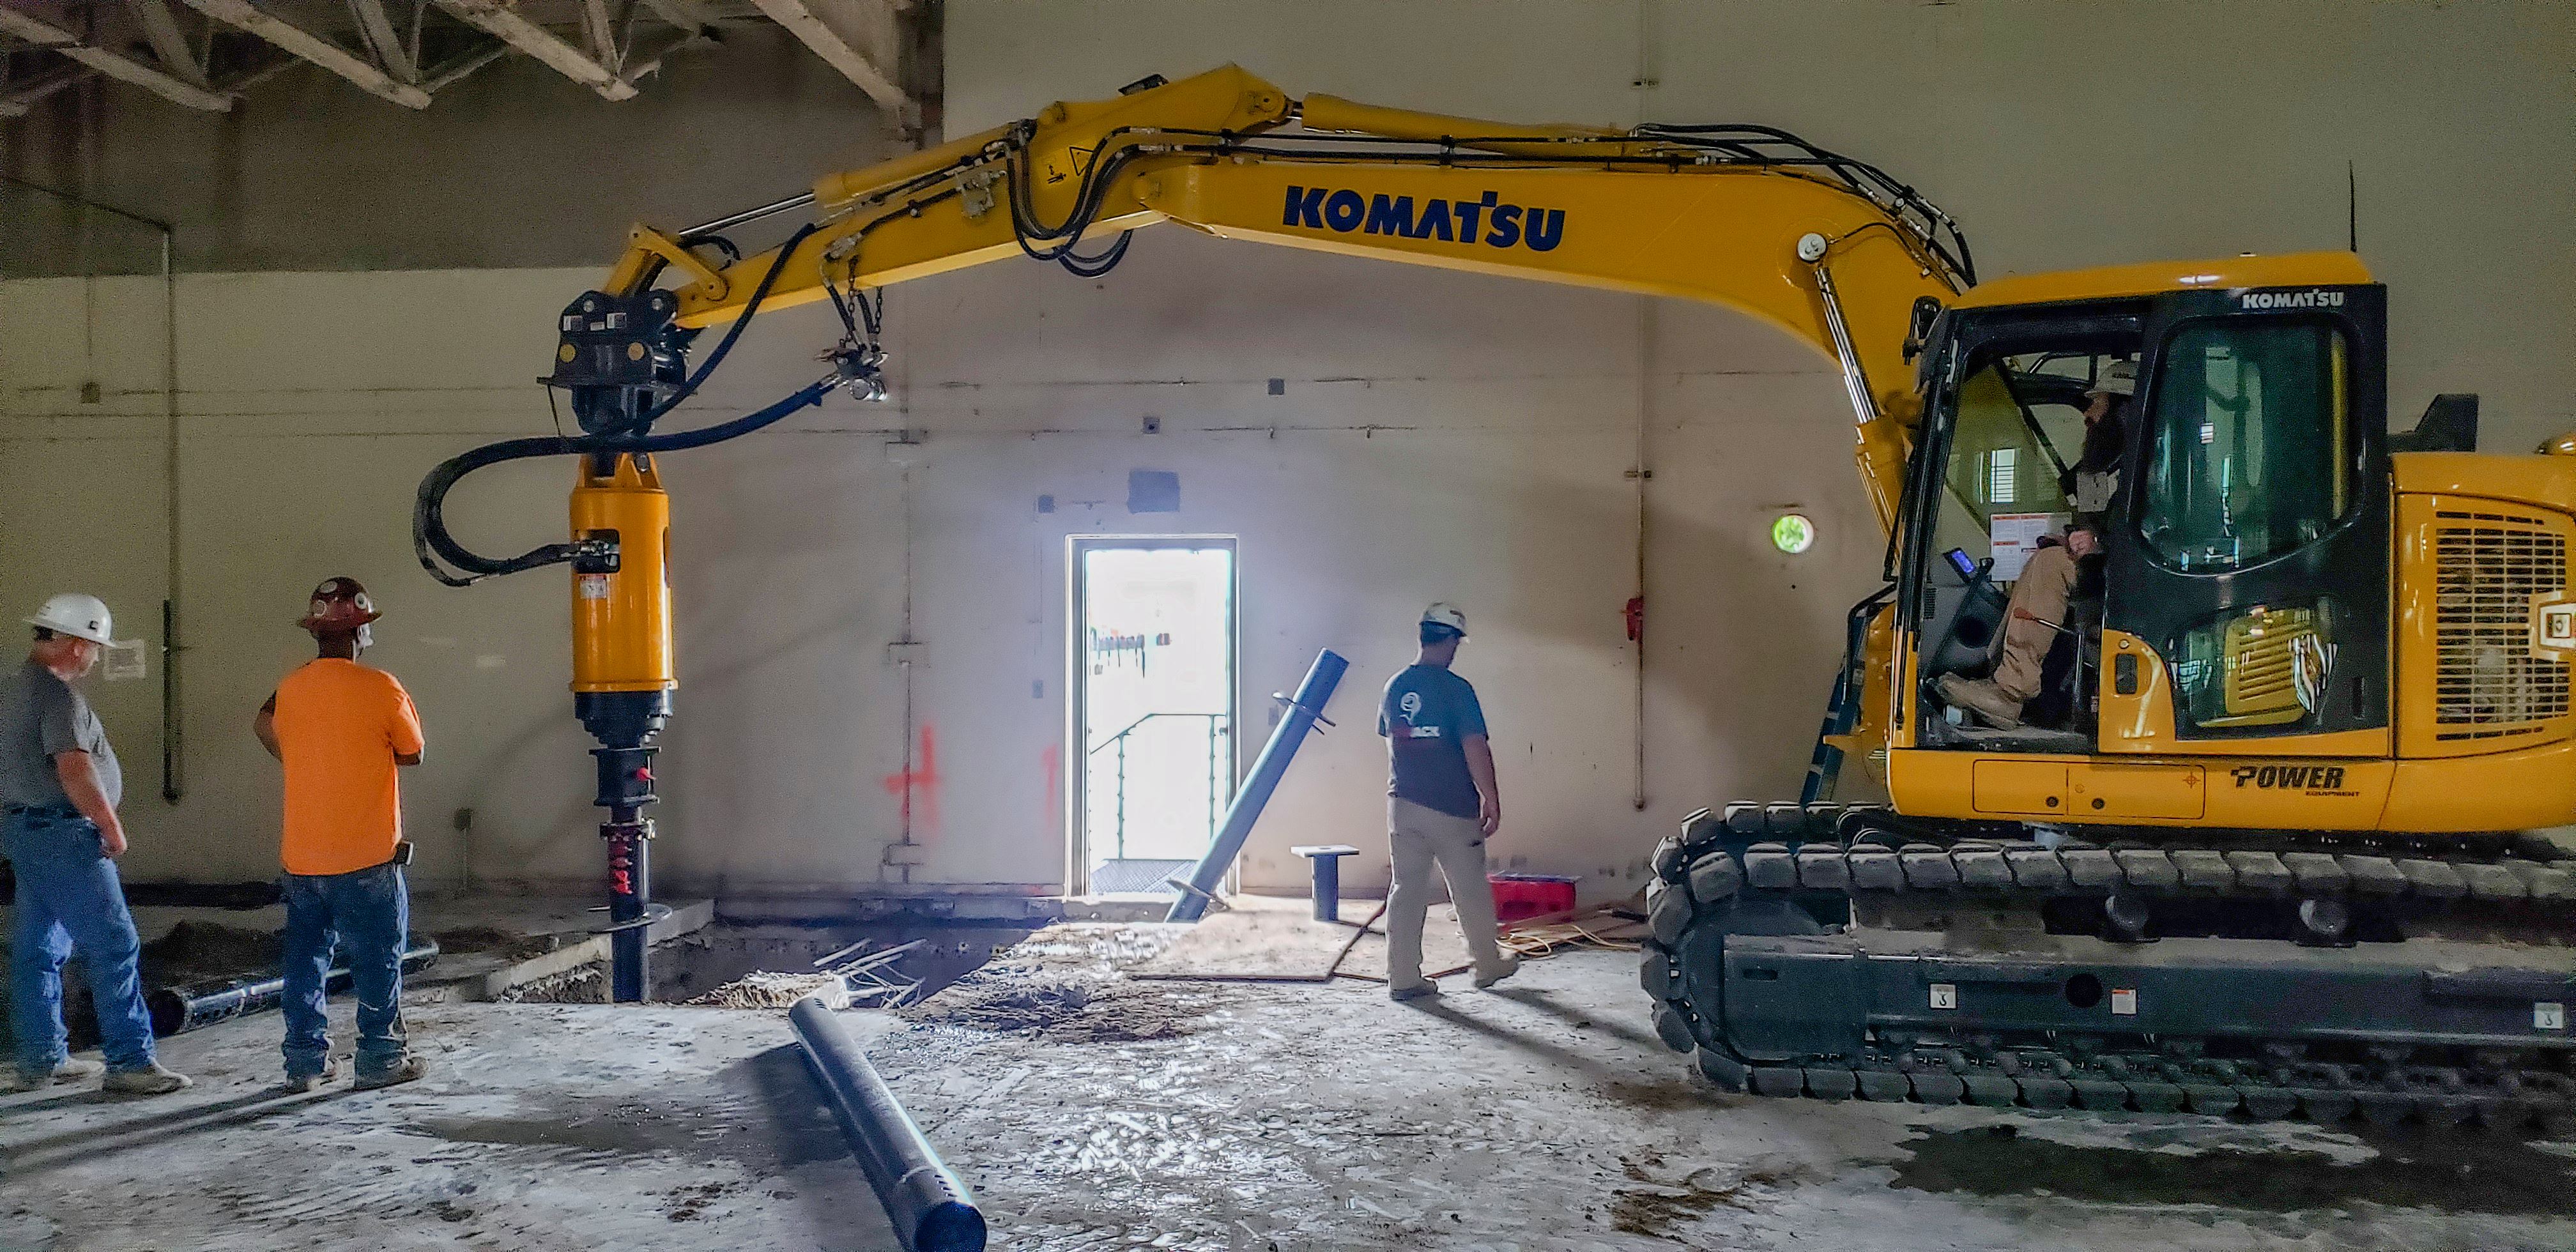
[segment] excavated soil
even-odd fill
[[[278,933],[194,920],[182,920],[161,937],[141,946],[142,981],[147,988],[253,975],[274,975],[278,969],[281,945]]]
[[[562,937],[554,934],[531,934],[519,931],[509,931],[486,925],[472,925],[438,931],[434,936],[444,956],[490,955],[512,963],[529,959],[554,950],[561,945]]]
[[[899,1013],[916,1022],[1053,1043],[1113,1043],[1171,1039],[1199,1032],[1218,1000],[1208,989],[1188,984],[1129,980],[1120,970],[1159,952],[1183,928],[1105,923],[1065,923],[1040,930],[995,954],[992,961]]]
[[[842,982],[838,975],[823,973],[754,972],[685,1002],[692,1006],[738,1009],[786,1009],[804,997]]]

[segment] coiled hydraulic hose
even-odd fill
[[[462,587],[492,577],[608,553],[609,544],[595,539],[544,545],[510,558],[492,558],[473,552],[455,540],[444,524],[443,505],[447,493],[469,473],[508,461],[575,454],[651,454],[700,447],[753,432],[821,401],[841,379],[829,374],[774,403],[741,418],[693,430],[663,435],[612,432],[581,436],[540,436],[500,441],[469,450],[438,465],[421,481],[416,497],[413,530],[415,552],[424,568],[443,585]],[[675,392],[632,424],[631,430],[643,430],[693,396],[731,350],[767,298],[793,250],[820,227],[810,222],[789,236],[725,336]]]

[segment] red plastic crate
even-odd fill
[[[1504,923],[1574,909],[1576,901],[1576,878],[1530,874],[1502,873],[1489,875],[1499,921]]]

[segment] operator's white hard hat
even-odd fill
[[[98,598],[78,593],[60,593],[50,597],[36,614],[23,620],[26,624],[107,646],[112,643],[112,621],[109,609]]]
[[[1467,632],[1466,619],[1462,611],[1447,602],[1434,602],[1425,609],[1420,620],[1423,624],[1436,625],[1454,631],[1463,638]]]
[[[2108,394],[2125,397],[2135,397],[2137,382],[2135,362],[2126,360],[2107,363],[2086,394]]]

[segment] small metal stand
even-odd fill
[[[1294,845],[1290,850],[1293,854],[1308,858],[1312,864],[1311,887],[1314,920],[1326,922],[1339,922],[1339,862],[1342,857],[1356,855],[1359,850],[1351,845]]]

